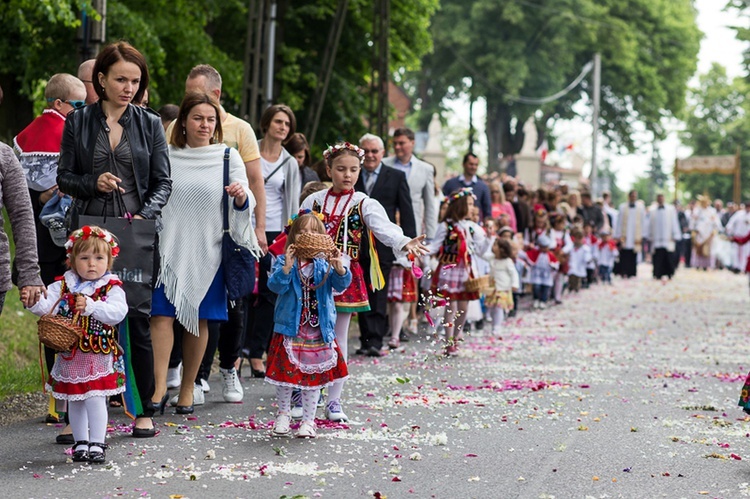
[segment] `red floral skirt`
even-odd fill
[[[266,381],[273,385],[286,386],[303,389],[316,389],[331,385],[336,381],[348,377],[348,371],[345,359],[338,345],[334,340],[332,347],[337,360],[332,368],[322,372],[304,372],[290,359],[285,340],[285,336],[279,333],[274,333],[268,352],[267,358]]]
[[[365,312],[370,310],[368,295],[362,267],[358,260],[351,260],[351,267],[352,279],[351,283],[343,293],[334,296],[336,311],[344,313]]]

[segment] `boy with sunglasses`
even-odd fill
[[[85,106],[86,89],[83,83],[73,75],[61,73],[51,76],[44,91],[47,106],[42,113],[14,138],[13,145],[24,172],[34,212],[38,255],[42,281],[48,286],[53,283],[56,276],[64,274],[66,254],[64,246],[66,238],[66,232],[63,224],[66,208],[70,206],[70,197],[58,192],[56,181],[59,155],[65,121],[67,114]],[[50,369],[54,361],[54,352],[45,348],[46,364]],[[57,420],[55,412],[51,407],[48,422]],[[72,435],[68,435],[68,439],[72,444]]]

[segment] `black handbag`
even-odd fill
[[[230,236],[228,212],[229,208],[229,196],[224,188],[222,201],[223,219],[222,254],[223,274],[228,298],[232,301],[238,300],[252,293],[255,281],[255,257],[248,249],[236,243]],[[225,187],[229,185],[229,164],[230,148],[226,148],[224,156],[223,181]]]

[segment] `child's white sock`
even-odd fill
[[[276,386],[276,394],[279,413],[290,414],[291,410],[291,399],[293,388],[285,386]]]
[[[88,415],[86,410],[85,401],[68,401],[68,413],[73,436],[76,441],[89,441],[89,424]]]
[[[97,443],[105,443],[108,414],[107,405],[107,398],[103,396],[97,396],[84,400],[85,405],[85,409],[88,415],[89,435],[89,441]],[[91,446],[90,451],[103,451],[103,449],[97,446]]]
[[[314,422],[320,390],[301,390],[302,400],[303,414],[302,421]]]
[[[497,307],[491,307],[490,312],[492,320],[492,327],[493,335],[499,336],[502,329],[502,325],[504,318],[504,310],[499,306]]]

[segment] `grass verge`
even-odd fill
[[[14,287],[7,293],[3,311],[0,317],[0,399],[15,394],[42,390],[39,362],[39,353],[36,322],[38,317],[25,310],[19,299],[18,289]],[[7,214],[3,209],[4,228],[11,241],[11,256],[15,254]]]

